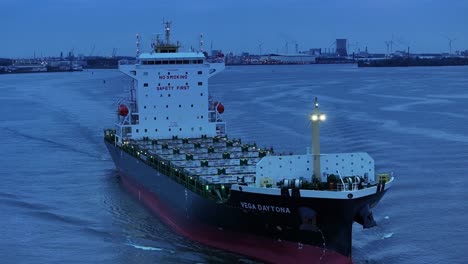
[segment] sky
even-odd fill
[[[204,50],[220,49],[225,52],[278,53],[294,53],[296,42],[300,51],[312,48],[332,49],[336,38],[348,38],[350,52],[367,49],[372,53],[385,53],[387,49],[385,41],[393,41],[393,50],[405,50],[409,47],[413,53],[437,53],[449,51],[449,39],[452,39],[452,51],[468,49],[468,0],[257,0],[35,0],[0,0],[0,57],[13,58],[39,56],[59,56],[62,50],[65,54],[73,49],[74,54],[110,56],[114,47],[117,55],[135,56],[136,32],[142,36],[141,46],[143,51],[149,51],[152,37],[156,34],[164,32],[162,20],[172,21],[172,39],[181,41],[183,51],[199,47],[199,36],[203,32]]]

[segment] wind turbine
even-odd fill
[[[449,42],[449,55],[453,54],[452,53],[452,42],[453,42],[457,39],[455,38],[450,38],[446,36],[446,37]]]
[[[258,43],[258,47],[259,55],[262,55],[262,47],[264,43],[259,40],[256,42]]]

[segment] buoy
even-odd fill
[[[224,105],[222,103],[218,103],[216,108],[218,113],[222,114],[223,113],[225,109],[224,110]]]
[[[127,116],[129,112],[128,107],[127,109],[126,105],[120,105],[118,111],[119,115],[123,116]]]

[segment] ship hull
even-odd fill
[[[116,165],[123,185],[163,221],[179,234],[204,244],[272,263],[311,263],[321,261],[321,263],[351,263],[352,224],[362,207],[372,208],[382,197],[385,191],[356,199],[326,199],[270,195],[245,192],[241,190],[232,190],[229,200],[222,204],[194,193],[172,179],[155,170],[145,163],[106,141],[106,145]]]

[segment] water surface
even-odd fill
[[[465,251],[468,246],[468,177],[468,67],[388,68],[360,69],[350,65],[301,65],[297,66],[268,66],[230,67],[210,80],[211,94],[226,106],[224,117],[228,124],[228,135],[265,146],[273,146],[279,153],[303,153],[311,143],[307,115],[312,111],[314,96],[319,98],[321,110],[327,113],[328,119],[322,126],[321,146],[324,153],[366,151],[374,158],[378,171],[393,171],[397,177],[394,185],[374,211],[378,227],[364,231],[358,224],[354,226],[353,252],[355,263],[466,263]],[[117,182],[115,168],[102,142],[102,130],[115,122],[118,99],[125,96],[130,80],[115,70],[96,70],[83,72],[10,75],[0,75],[0,128],[2,132],[0,155],[1,176],[0,195],[0,257],[4,263],[249,263],[248,258],[206,247],[176,235],[127,193]]]

